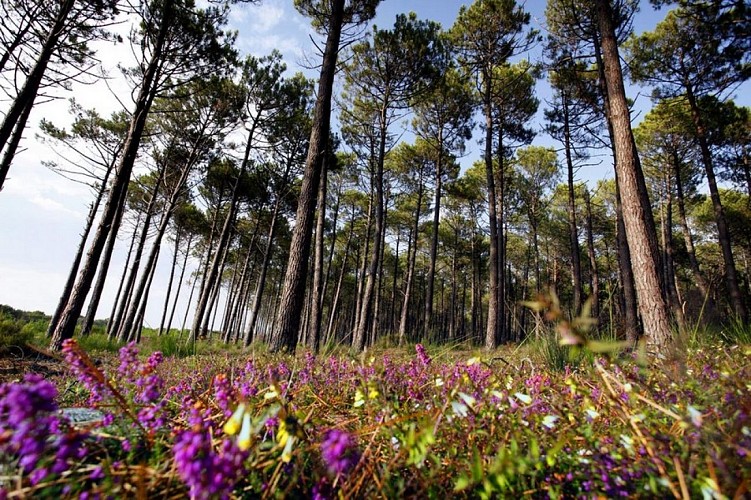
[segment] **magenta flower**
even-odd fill
[[[323,459],[329,471],[333,475],[346,474],[352,470],[357,464],[360,458],[360,453],[356,446],[356,442],[353,436],[346,432],[338,429],[331,429],[324,434],[324,439],[321,445],[321,451]]]
[[[425,347],[419,343],[414,346],[419,360],[422,364],[426,366],[430,364],[432,360],[427,353]]]
[[[203,427],[202,418],[194,411],[190,419],[192,427],[178,435],[173,451],[178,474],[189,488],[191,498],[199,499],[218,498],[228,498],[236,483],[244,474],[243,462],[247,456],[234,442],[227,440],[219,451],[214,448],[209,431]]]

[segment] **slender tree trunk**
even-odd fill
[[[106,330],[109,340],[114,342],[115,334],[113,324],[116,313],[125,285],[127,274],[132,257],[133,257],[135,244],[139,233],[142,213],[139,213],[131,238],[126,260],[121,274],[115,298],[107,321]]]
[[[710,287],[704,275],[701,271],[696,255],[692,234],[689,226],[685,206],[685,198],[683,188],[683,182],[680,170],[680,164],[677,157],[674,157],[672,163],[673,176],[675,180],[676,192],[676,199],[678,210],[678,215],[682,229],[685,244],[688,256],[690,267],[696,284],[705,299],[711,301]]]
[[[433,217],[433,224],[431,238],[430,256],[426,294],[425,311],[425,329],[424,333],[427,338],[432,331],[433,327],[433,302],[435,275],[437,256],[439,226],[442,190],[443,171],[443,139],[441,132],[438,141],[438,155],[436,163],[435,188],[435,195]]]
[[[404,294],[401,310],[398,335],[400,345],[404,345],[406,338],[407,323],[409,314],[409,306],[414,279],[418,240],[419,222],[421,215],[421,211],[423,192],[422,178],[420,177],[417,192],[417,201],[415,215],[408,240],[407,257],[407,267]]]
[[[97,230],[78,280],[51,340],[50,350],[56,351],[61,349],[63,341],[72,337],[78,320],[95,275],[98,262],[117,211],[122,192],[127,190],[132,171],[136,158],[147,117],[156,93],[155,88],[161,63],[162,53],[173,14],[172,3],[166,2],[161,25],[155,41],[151,58],[145,70],[125,144],[123,148],[124,153],[116,171],[114,181]]]
[[[159,246],[156,246],[156,257],[153,259],[149,259],[148,266],[143,277],[148,277],[146,284],[142,293],[140,293],[140,298],[137,312],[131,325],[125,324],[128,328],[127,333],[127,342],[140,342],[145,316],[145,311],[147,306],[149,294],[156,270],[160,248]]]
[[[0,191],[9,171],[16,154],[24,133],[28,119],[33,107],[33,103],[29,102],[22,112],[7,144],[5,151],[0,162]]]
[[[488,208],[490,232],[489,271],[489,302],[487,323],[485,339],[485,348],[489,350],[498,347],[499,314],[502,307],[500,303],[499,262],[498,254],[499,250],[498,239],[497,205],[496,198],[495,179],[492,155],[493,123],[492,116],[490,75],[484,75],[484,98],[486,129],[485,144],[485,165],[488,188]]]
[[[162,240],[169,224],[175,206],[178,198],[178,194],[184,185],[180,181],[171,197],[160,222],[155,239],[145,265],[145,272],[142,276],[131,302],[131,306],[126,316],[121,330],[123,335],[132,336],[131,333],[141,306],[141,302],[146,302],[148,297],[145,293],[150,284],[152,279],[150,275],[156,267]],[[187,175],[183,178],[187,181]]]
[[[675,321],[681,331],[685,331],[685,319],[680,298],[676,284],[676,275],[674,265],[674,259],[672,223],[672,187],[670,184],[670,175],[665,173],[663,186],[664,188],[664,199],[661,205],[661,228],[662,250],[662,259],[664,278],[664,286],[667,291],[668,306],[672,309]]]
[[[229,252],[232,246],[234,231],[230,226],[230,235],[224,247],[216,276],[214,280],[214,285],[211,289],[211,293],[204,318],[201,326],[200,337],[210,339],[214,331],[214,326],[219,309],[220,300],[222,289],[222,283],[226,267]]]
[[[88,335],[91,331],[108,273],[112,255],[125,210],[126,191],[121,193],[121,198],[117,212],[108,236],[99,267],[98,275],[92,291],[87,310],[81,329],[81,336]],[[134,232],[134,237],[131,241],[133,244],[140,220],[140,214]],[[128,261],[130,258],[132,248],[132,243],[128,253]],[[121,284],[124,277],[124,273],[121,279]]]
[[[589,300],[591,300],[591,317],[599,323],[599,317],[600,313],[599,306],[599,273],[595,250],[591,203],[589,190],[585,185],[584,190],[586,213],[587,250],[590,266],[590,287],[591,295]]]
[[[267,276],[271,260],[277,228],[277,222],[279,215],[281,200],[278,198],[275,202],[263,255],[263,259],[256,284],[255,291],[253,298],[250,315],[247,328],[245,332],[244,342],[245,346],[249,346],[254,337],[257,336],[256,325],[261,307],[265,289]]]
[[[66,300],[73,288],[78,273],[78,269],[83,256],[87,241],[102,199],[106,191],[108,179],[114,165],[110,165],[99,187],[96,198],[92,203],[90,209],[80,241],[60,299],[48,327],[46,336],[50,338],[56,326],[60,316],[66,304]]]
[[[315,108],[309,146],[298,205],[295,228],[293,232],[290,248],[290,254],[275,327],[270,344],[272,350],[286,349],[293,353],[298,342],[300,315],[304,299],[316,198],[330,133],[331,101],[342,26],[344,19],[344,0],[332,0],[330,15],[328,21],[328,31],[319,80],[318,96]]]
[[[191,328],[191,341],[195,341],[207,324],[210,309],[209,302],[214,296],[215,284],[219,278],[220,265],[224,260],[225,248],[228,244],[232,230],[232,224],[234,220],[239,199],[241,178],[245,175],[250,152],[253,132],[250,132],[242,166],[233,187],[232,196],[228,210],[214,255],[204,277],[205,286],[199,296]]]
[[[120,341],[124,340],[126,333],[122,328],[128,310],[132,302],[133,292],[140,267],[143,254],[151,226],[151,222],[154,215],[159,189],[164,176],[165,165],[160,165],[158,172],[158,176],[153,188],[149,202],[146,211],[144,222],[133,259],[132,264],[117,311],[110,323],[109,328],[110,332],[118,337]]]
[[[326,271],[323,284],[322,298],[325,300],[332,271],[332,265],[338,233],[337,229],[339,212],[341,204],[341,185],[339,185],[337,189],[336,198],[336,202],[332,212],[333,213],[332,228],[332,234],[327,257]]]
[[[161,336],[164,332],[164,326],[169,308],[169,304],[171,296],[177,264],[181,237],[181,232],[178,227],[176,230],[174,250],[173,258],[170,270],[170,274],[166,291],[164,304],[158,332],[158,336]]]
[[[392,282],[391,299],[389,309],[389,327],[390,333],[398,332],[396,324],[396,302],[398,290],[399,264],[401,236],[401,231],[397,228],[396,240],[394,254],[394,266],[392,276]]]
[[[686,88],[686,94],[692,113],[692,118],[695,126],[703,163],[705,168],[710,195],[715,215],[715,220],[717,227],[719,244],[722,251],[726,283],[732,307],[737,318],[742,324],[747,323],[748,313],[740,287],[732,250],[731,239],[715,176],[712,156],[707,139],[706,127],[691,86],[689,84]]]
[[[642,324],[638,316],[638,308],[631,257],[627,240],[623,216],[623,211],[619,183],[617,146],[613,124],[610,118],[611,110],[605,72],[605,67],[602,56],[600,41],[596,36],[593,41],[594,50],[598,71],[598,86],[603,100],[605,120],[613,153],[616,189],[616,251],[618,263],[618,275],[620,282],[619,306],[622,312],[623,324],[625,337],[631,345],[635,345],[638,340],[643,334]]]
[[[376,291],[376,284],[380,267],[382,240],[384,228],[384,208],[383,175],[386,145],[387,123],[385,104],[381,111],[379,138],[379,147],[376,160],[374,211],[375,215],[375,224],[370,262],[365,277],[365,283],[358,323],[353,334],[353,348],[357,351],[363,351],[366,346],[368,328],[374,320],[374,295]]]
[[[635,280],[639,308],[649,341],[659,348],[664,348],[671,342],[672,334],[668,314],[658,275],[656,235],[651,224],[651,207],[645,204],[640,192],[640,185],[644,184],[643,175],[640,170],[631,129],[630,117],[621,70],[612,11],[608,0],[596,0],[596,7],[598,22],[602,38],[602,51],[610,108],[610,117],[615,135],[616,152],[617,158],[616,164],[619,174],[619,185],[624,211],[624,223],[633,265],[640,270]]]
[[[308,327],[308,347],[315,353],[319,352],[321,336],[321,322],[323,306],[323,281],[324,251],[324,231],[326,208],[327,185],[328,161],[324,160],[322,164],[320,182],[318,196],[318,202],[317,219],[315,233],[315,244],[313,282],[311,302],[311,310],[310,323]]]
[[[184,277],[192,242],[194,235],[190,233],[185,249],[185,254],[181,268],[180,276],[178,280],[178,284],[169,317],[166,324],[165,333],[169,335],[171,328],[182,287]]]
[[[572,148],[570,131],[568,97],[564,95],[563,100],[564,132],[564,145],[567,168],[568,198],[568,215],[569,233],[571,257],[571,265],[573,292],[573,316],[578,315],[581,308],[583,292],[580,250],[576,217],[574,174],[574,167],[572,157]]]
[[[0,72],[6,69],[6,66],[10,60],[12,55],[24,41],[24,39],[31,29],[32,29],[34,20],[38,17],[40,11],[43,6],[41,3],[32,4],[33,10],[29,11],[22,17],[23,25],[18,31],[13,34],[13,40],[9,43],[6,44],[5,50],[0,59]],[[19,25],[22,23],[19,20]]]
[[[1,191],[5,180],[11,163],[40,87],[43,77],[53,53],[57,47],[64,32],[64,27],[76,0],[65,0],[61,5],[51,29],[47,34],[35,64],[23,86],[7,111],[0,127],[0,150],[5,150],[4,156],[0,170],[0,189]],[[17,136],[14,140],[8,141],[15,130]]]
[[[370,252],[370,247],[373,229],[374,201],[374,194],[371,188],[369,198],[368,211],[366,225],[366,231],[364,241],[364,249],[358,245],[356,260],[359,266],[355,276],[357,285],[357,289],[355,305],[355,316],[352,330],[353,334],[360,320],[360,314],[362,310],[362,302],[364,294],[365,284],[365,277],[368,265],[368,256]],[[374,182],[374,178],[371,173],[371,186]]]
[[[325,342],[327,343],[331,341],[335,323],[338,313],[339,301],[343,282],[346,271],[349,254],[354,233],[354,208],[353,211],[353,216],[350,222],[350,228],[343,255],[342,260],[341,268],[337,282],[336,288],[332,300],[331,309],[329,315],[329,321],[325,337]]]

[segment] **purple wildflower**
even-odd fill
[[[57,406],[54,400],[57,395],[54,386],[36,374],[27,374],[21,383],[0,384],[0,437],[8,436],[0,440],[0,454],[18,457],[18,463],[29,476],[31,483],[36,484],[43,480],[49,473],[59,473],[67,469],[69,460],[81,458],[85,452],[82,445],[84,436],[63,426],[60,417],[56,414]],[[43,460],[44,457],[53,457],[52,463]]]
[[[210,498],[227,498],[237,482],[242,476],[244,472],[243,463],[247,455],[239,449],[234,442],[227,439],[219,452],[215,450],[210,435],[201,423],[193,426],[189,429],[179,434],[173,449],[177,470],[181,478],[189,488],[191,497],[199,499]],[[195,422],[199,419],[199,415],[195,415],[190,419]]]
[[[356,465],[361,457],[354,438],[346,432],[338,429],[331,429],[324,434],[324,439],[321,445],[321,452],[324,460],[330,473],[334,475],[345,474],[351,471]]]
[[[430,364],[432,360],[427,353],[425,347],[419,343],[414,346],[419,360],[422,364],[426,366]]]
[[[95,366],[91,360],[81,349],[74,339],[68,339],[63,342],[62,351],[66,361],[73,373],[83,385],[90,392],[89,403],[92,406],[102,401],[111,394],[105,383],[105,379],[103,373]]]

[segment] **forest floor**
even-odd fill
[[[60,357],[32,347],[0,355],[0,458],[0,498],[48,496],[125,496],[217,498],[298,497],[336,498],[521,497],[546,498],[593,496],[743,498],[751,484],[751,346],[709,345],[691,347],[680,359],[642,361],[626,355],[612,357],[584,352],[577,355],[532,347],[504,347],[489,353],[478,349],[415,345],[399,348],[379,348],[357,355],[343,349],[326,355],[270,355],[260,346],[247,351],[199,350],[198,355],[164,356],[148,344],[140,350],[131,344],[116,352],[98,351],[92,355],[73,342]],[[102,418],[84,425],[63,417],[62,408],[97,408]]]

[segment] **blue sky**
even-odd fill
[[[105,115],[119,108],[112,92],[127,103],[130,90],[115,78],[110,84],[112,91],[101,85],[74,88],[74,93],[60,93],[62,99],[35,107],[30,118],[31,126],[22,145],[23,149],[12,168],[4,189],[0,194],[0,303],[27,310],[40,310],[51,313],[57,302],[82,230],[89,204],[93,196],[88,188],[71,182],[51,172],[41,164],[41,160],[51,160],[57,157],[48,147],[35,140],[36,126],[43,117],[63,126],[69,122],[66,99],[73,95],[86,107],[93,107]],[[309,57],[315,57],[309,38],[313,33],[307,20],[294,11],[292,0],[264,0],[259,6],[245,6],[234,11],[231,20],[233,27],[239,31],[239,49],[245,53],[265,55],[275,48],[282,52],[292,72]],[[449,28],[464,2],[456,0],[383,0],[374,23],[383,28],[391,26],[397,13],[415,11],[420,18],[428,18],[440,22],[444,28]],[[161,254],[159,269],[153,285],[147,316],[147,325],[157,322],[167,283],[167,271],[173,251],[170,247]],[[126,229],[117,248],[111,269],[109,285],[105,291],[98,317],[107,316],[113,299],[115,286],[124,263],[127,233]],[[104,47],[99,53],[111,71],[117,63],[129,64],[131,56],[127,45],[116,47]],[[636,19],[636,32],[652,29],[665,12],[654,13],[645,1],[643,9]],[[539,0],[526,2],[526,8],[532,15],[531,26],[544,32],[544,2]],[[650,108],[649,91],[630,87],[630,98],[637,98],[637,108],[644,110]],[[586,178],[606,177],[611,175],[609,166],[603,164],[580,174]],[[471,162],[479,157],[480,146],[474,138],[468,144],[468,156],[462,161]],[[550,94],[542,82],[539,87],[541,101]],[[747,95],[737,102],[746,105],[751,105],[751,97]],[[549,140],[541,136],[535,143],[549,145]],[[540,53],[538,48],[528,55],[534,59]]]

